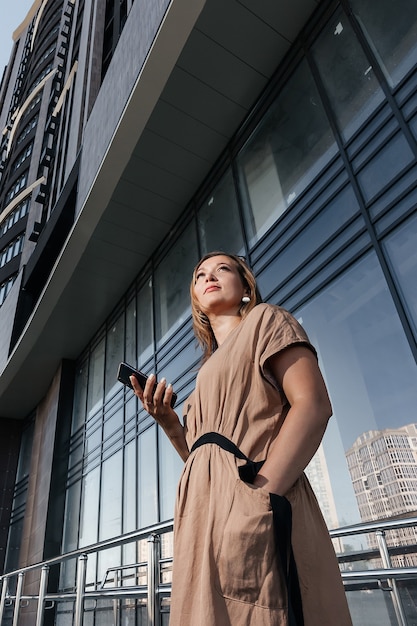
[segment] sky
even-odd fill
[[[34,0],[0,0],[0,79],[3,73],[4,67],[8,63],[13,46],[12,34],[25,18]]]

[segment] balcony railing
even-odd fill
[[[96,610],[99,601],[112,600],[114,617],[113,622],[116,626],[121,623],[121,608],[124,601],[140,600],[146,608],[144,622],[149,626],[162,626],[162,599],[170,599],[171,587],[170,582],[163,582],[161,572],[172,566],[172,555],[161,559],[161,539],[164,534],[173,532],[172,521],[91,545],[39,563],[7,573],[0,577],[1,592],[0,603],[0,626],[18,626],[20,618],[29,606],[37,621],[30,621],[37,626],[43,626],[46,609],[59,609],[59,603],[71,603],[72,626],[82,626],[86,611]],[[330,530],[331,537],[338,541],[360,535],[375,536],[375,548],[350,552],[341,551],[338,555],[343,580],[348,594],[375,589],[380,590],[388,600],[389,626],[410,626],[417,624],[417,566],[392,567],[391,556],[413,555],[417,558],[417,545],[388,545],[386,534],[392,531],[417,527],[417,517],[361,524]],[[98,555],[104,551],[144,540],[148,543],[146,560],[126,565],[116,565],[107,569],[101,581],[92,585],[87,582],[87,565],[89,556]],[[74,588],[56,593],[47,592],[50,568],[76,560],[76,583]],[[29,572],[37,572],[38,590],[37,594],[25,593],[25,579]],[[360,561],[367,566],[375,560],[382,566],[366,569],[356,569],[352,566]],[[407,586],[407,597],[415,598],[405,606],[400,587],[403,583]],[[355,626],[365,626],[362,617],[360,622],[354,620]]]

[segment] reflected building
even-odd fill
[[[362,521],[370,521],[411,516],[416,514],[417,508],[417,425],[413,423],[396,429],[389,428],[377,431],[369,431],[359,436],[346,454],[349,469]],[[388,546],[415,544],[417,539],[417,531],[410,528],[386,532]],[[398,565],[416,565],[417,556],[406,555],[401,557],[393,556],[393,562]],[[374,548],[377,544],[371,535],[368,540]]]
[[[165,436],[131,393],[115,380],[120,360],[165,377],[175,387],[179,416],[194,386],[201,356],[192,334],[188,286],[193,266],[204,253],[219,248],[245,256],[255,272],[263,298],[288,309],[301,321],[317,351],[335,412],[322,447],[308,470],[329,527],[358,522],[350,472],[363,519],[408,516],[415,508],[415,434],[413,428],[417,398],[417,8],[415,0],[321,0],[193,0],[34,0],[26,17],[13,33],[13,49],[0,86],[0,474],[3,501],[0,511],[0,568],[6,572],[171,521],[182,463]],[[123,566],[127,585],[136,575],[128,567],[142,562],[148,548],[136,542],[88,558],[87,589],[99,588],[107,573]],[[76,583],[76,569],[69,561],[50,579],[50,591],[71,590]],[[122,623],[143,623],[146,605],[125,605]],[[49,613],[58,625],[68,623],[68,607],[57,605]],[[35,608],[30,603],[21,611],[20,626],[33,625]],[[25,581],[25,593],[37,593],[40,576],[33,572]],[[105,605],[90,620],[111,620],[111,610]],[[166,536],[162,547],[165,559],[172,553],[172,535]],[[343,452],[350,448],[349,469]]]

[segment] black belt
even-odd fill
[[[288,598],[288,626],[304,626],[300,588],[296,565],[291,544],[292,514],[291,504],[285,497],[270,493],[270,500],[273,516],[274,536],[286,583]],[[238,468],[239,475],[242,480],[249,483],[253,482],[264,461],[256,462],[249,459],[231,440],[216,432],[208,432],[195,441],[189,453],[193,453],[198,447],[206,444],[213,443],[242,460],[247,462]]]

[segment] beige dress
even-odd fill
[[[242,462],[215,444],[207,444],[196,449],[187,460],[179,483],[175,514],[173,583],[170,626],[288,626],[285,585],[275,549],[269,492],[241,481],[237,469]],[[267,359],[289,346],[298,343],[310,345],[303,329],[289,313],[279,307],[261,303],[232,331],[225,341],[199,370],[194,391],[184,406],[188,448],[204,433],[215,431],[229,438],[251,459],[257,461],[265,459],[272,441],[277,437],[288,408],[286,399],[268,372]],[[350,626],[351,622],[337,562],[327,529],[307,478],[303,474],[286,495],[292,506],[293,521],[292,544],[299,577],[305,626]]]

